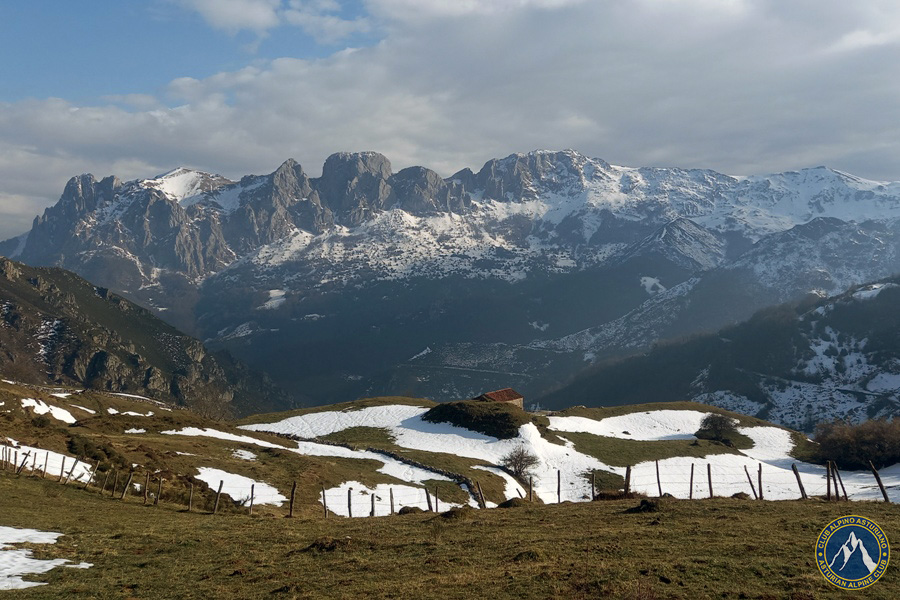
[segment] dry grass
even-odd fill
[[[728,499],[660,502],[660,512],[625,514],[625,510],[638,504],[636,499],[578,504],[534,505],[503,510],[471,511],[465,518],[447,519],[430,514],[358,519],[309,517],[296,519],[184,513],[175,506],[145,507],[134,501],[124,503],[46,481],[0,474],[0,495],[4,500],[2,524],[65,532],[56,546],[38,546],[38,557],[59,557],[95,563],[93,569],[81,570],[59,568],[35,578],[51,585],[17,592],[16,599],[88,597],[97,598],[562,598],[683,599],[730,598],[846,598],[848,594],[830,585],[818,574],[811,548],[823,525],[848,512],[873,517],[890,535],[900,529],[900,512],[885,504],[830,504],[814,502],[759,502]],[[893,567],[864,595],[868,599],[894,599],[900,589],[900,573]]]

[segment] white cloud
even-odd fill
[[[279,10],[281,6],[281,0],[177,0],[177,2],[186,8],[196,12],[213,27],[231,32],[235,32],[245,29],[262,33],[278,25],[280,21]]]
[[[900,179],[900,49],[893,41],[900,30],[900,4],[883,1],[859,4],[833,0],[728,0],[628,0],[596,2],[572,0],[458,1],[367,0],[366,27],[378,27],[383,39],[373,47],[343,51],[323,60],[280,59],[200,79],[187,77],[172,81],[163,95],[146,97],[147,90],[125,90],[108,105],[79,106],[61,99],[33,100],[0,105],[0,180],[7,199],[0,199],[0,238],[19,233],[2,214],[10,196],[56,200],[67,178],[83,171],[129,177],[148,176],[183,163],[233,176],[272,171],[284,158],[295,157],[314,175],[328,154],[342,150],[374,150],[386,153],[397,169],[413,164],[428,165],[446,176],[466,165],[477,169],[488,158],[539,148],[571,148],[621,164],[707,167],[734,174],[762,173],[823,164],[877,179]],[[264,30],[273,14],[284,22],[289,12],[342,18],[339,4],[326,0],[315,2],[235,2],[228,18],[219,14],[221,27],[244,21]],[[341,36],[349,25],[321,25],[321,36]],[[238,22],[239,6],[259,14]],[[305,26],[318,27],[311,16]]]

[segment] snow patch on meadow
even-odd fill
[[[22,575],[39,574],[45,573],[57,567],[64,566],[79,568],[89,568],[94,566],[90,563],[68,564],[72,562],[65,559],[40,560],[33,558],[31,549],[15,549],[10,545],[23,543],[40,544],[54,544],[63,533],[41,531],[33,529],[19,528],[0,526],[0,590],[24,589],[48,584],[41,582],[23,581]]]

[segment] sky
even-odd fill
[[[900,181],[900,3],[890,0],[855,3],[840,0],[312,0],[33,0],[0,3],[0,240],[28,231],[33,217],[57,201],[68,178],[86,172],[129,179],[149,177],[182,165],[232,177],[271,172],[287,158],[297,159],[311,176],[317,176],[326,157],[334,152],[372,150],[386,154],[395,169],[424,164],[446,177],[463,167],[477,169],[490,158],[538,149],[571,149],[621,165],[709,168],[730,174],[761,174],[824,165],[871,179]]]

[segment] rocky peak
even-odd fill
[[[331,209],[338,223],[350,226],[357,226],[391,204],[392,190],[388,180],[391,175],[391,166],[389,160],[383,155],[373,152],[360,152],[358,153],[339,153],[331,155],[324,163],[322,177],[312,182],[326,206]]]
[[[389,181],[395,196],[394,206],[415,214],[427,214],[448,211],[460,212],[469,204],[469,196],[461,185],[445,181],[435,172],[427,168],[415,166],[404,169],[391,177]]]
[[[485,198],[502,201],[532,200],[546,192],[579,191],[583,185],[585,177],[591,178],[595,171],[594,162],[602,168],[610,168],[604,161],[591,161],[579,153],[569,150],[556,152],[544,151],[536,151],[525,154],[514,154],[502,159],[494,159],[486,162],[475,178],[475,187],[483,189]]]

